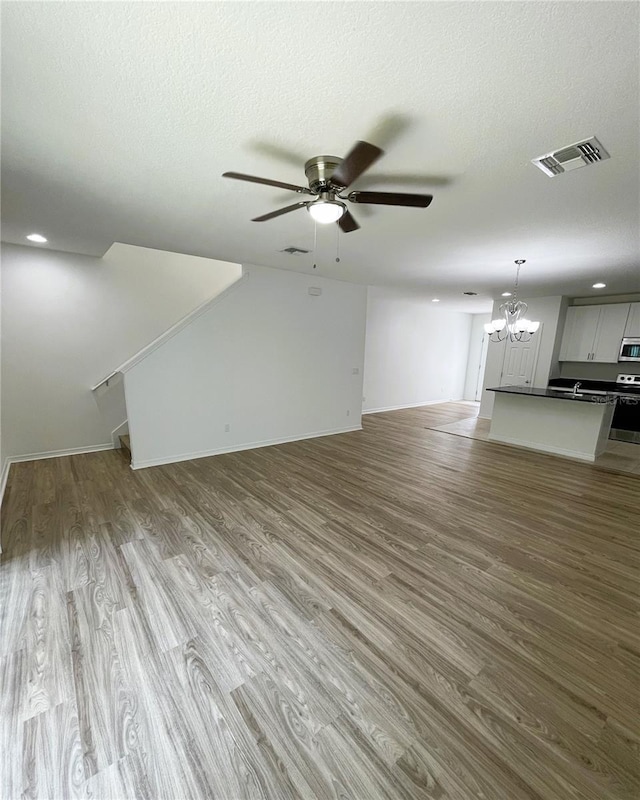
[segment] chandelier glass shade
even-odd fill
[[[530,340],[532,336],[540,327],[540,322],[529,319],[526,315],[528,307],[526,303],[517,299],[517,293],[520,267],[526,260],[519,259],[515,261],[517,266],[516,277],[512,298],[499,306],[501,316],[484,325],[485,332],[490,335],[490,341],[501,342],[506,340],[526,342]]]

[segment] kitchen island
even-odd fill
[[[617,399],[615,394],[593,395],[577,392],[565,392],[521,386],[505,386],[487,389],[496,393],[490,431],[489,440],[515,445],[545,452],[553,453],[593,462],[606,448],[613,415]]]

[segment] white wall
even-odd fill
[[[568,299],[560,296],[528,299],[528,318],[541,321],[541,330],[535,335],[540,337],[537,363],[532,385],[538,388],[547,387],[549,378],[559,375],[559,365],[558,358]],[[479,417],[491,418],[495,393],[486,391],[487,387],[494,387],[500,385],[505,349],[505,344],[489,342]],[[499,306],[502,301],[495,300],[492,318],[500,317]]]
[[[472,315],[449,311],[418,295],[379,287],[369,287],[368,298],[363,411],[369,412],[420,405],[435,401],[457,400],[463,397],[468,355]]]
[[[125,373],[125,386],[134,468],[360,427],[366,305],[366,287],[280,270],[258,267],[247,267],[248,277],[233,287],[215,305]],[[309,296],[308,287],[321,287],[322,296]]]
[[[241,271],[240,265],[119,244],[114,244],[102,259],[30,247],[7,245],[2,246],[2,461],[9,457],[93,446],[111,442],[109,425],[100,414],[90,387],[197,306],[239,278]]]
[[[2,435],[2,426],[1,422],[2,418],[2,371],[1,367],[2,363],[2,277],[2,270],[0,264],[0,506],[3,497],[8,476],[8,463],[5,458],[5,442]]]
[[[463,396],[465,400],[475,401],[476,397],[476,390],[478,386],[478,381],[482,379],[479,373],[483,365],[482,360],[486,333],[483,326],[491,320],[491,313],[472,315],[468,357],[464,391]]]

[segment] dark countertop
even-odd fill
[[[561,400],[567,400],[575,402],[602,403],[615,403],[618,399],[615,393],[601,395],[595,395],[583,394],[579,391],[576,395],[564,392],[557,392],[547,388],[537,388],[525,386],[503,386],[499,387],[488,388],[487,391],[556,399]]]

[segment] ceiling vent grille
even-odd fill
[[[306,254],[310,252],[309,250],[298,248],[294,246],[290,246],[279,252],[287,253],[293,255],[302,254]]]
[[[610,158],[609,154],[595,137],[591,138],[560,149],[531,160],[533,164],[550,177],[554,177],[563,173],[593,164]]]

